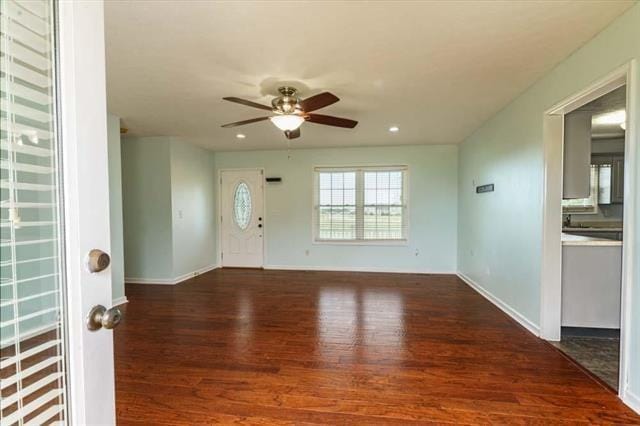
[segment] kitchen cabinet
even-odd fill
[[[618,329],[620,324],[621,273],[622,267],[622,242],[606,241],[595,241],[576,242],[568,241],[563,241],[562,258],[562,326],[573,327],[603,328]]]
[[[591,112],[581,111],[575,111],[565,115],[564,130],[563,169],[563,199],[580,199],[590,197],[590,191],[591,155],[592,150],[591,133]]]

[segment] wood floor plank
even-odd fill
[[[534,337],[456,277],[449,275],[385,274],[224,269],[212,271],[175,286],[127,285],[126,319],[115,332],[117,414],[119,424],[181,425],[186,424],[446,424],[640,424],[640,418],[609,392],[543,341]]]

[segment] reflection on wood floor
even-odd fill
[[[117,408],[118,424],[201,424],[216,423],[267,424],[366,424],[455,423],[459,424],[580,422],[587,423],[640,423],[640,417],[623,405],[613,393],[599,384],[545,342],[533,336],[453,275],[385,274],[224,269],[213,271],[178,285],[127,285],[126,319],[115,332]]]

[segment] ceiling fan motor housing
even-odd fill
[[[296,89],[292,87],[285,86],[278,89],[278,90],[282,95],[272,100],[272,105],[274,109],[274,112],[278,112],[284,114],[301,113],[302,109],[300,105],[300,98],[296,95],[297,91]]]

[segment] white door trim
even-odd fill
[[[635,194],[639,191],[634,178],[637,174],[638,124],[635,120],[639,100],[636,76],[636,61],[632,60],[579,92],[560,102],[544,113],[544,168],[542,256],[540,329],[542,338],[549,340],[559,340],[561,325],[561,281],[562,259],[561,253],[562,209],[561,205],[563,116],[622,85],[627,84],[627,127],[625,137],[625,174],[624,181],[625,189],[623,245],[622,285],[621,300],[620,378],[619,395],[624,401],[627,393],[630,352],[630,337],[632,290],[634,275],[634,247],[637,223]]]
[[[265,188],[265,170],[261,167],[254,168],[234,168],[218,169],[217,183],[218,191],[217,190],[216,222],[218,231],[217,242],[217,264],[221,268],[223,267],[222,254],[222,207],[222,173],[224,172],[261,171],[263,181],[261,186],[262,190],[262,214],[264,226],[263,226],[262,249],[262,265],[259,267],[263,268],[266,263],[267,254],[266,249],[267,246],[265,242],[267,238],[268,226],[269,225],[266,208],[267,204]]]

